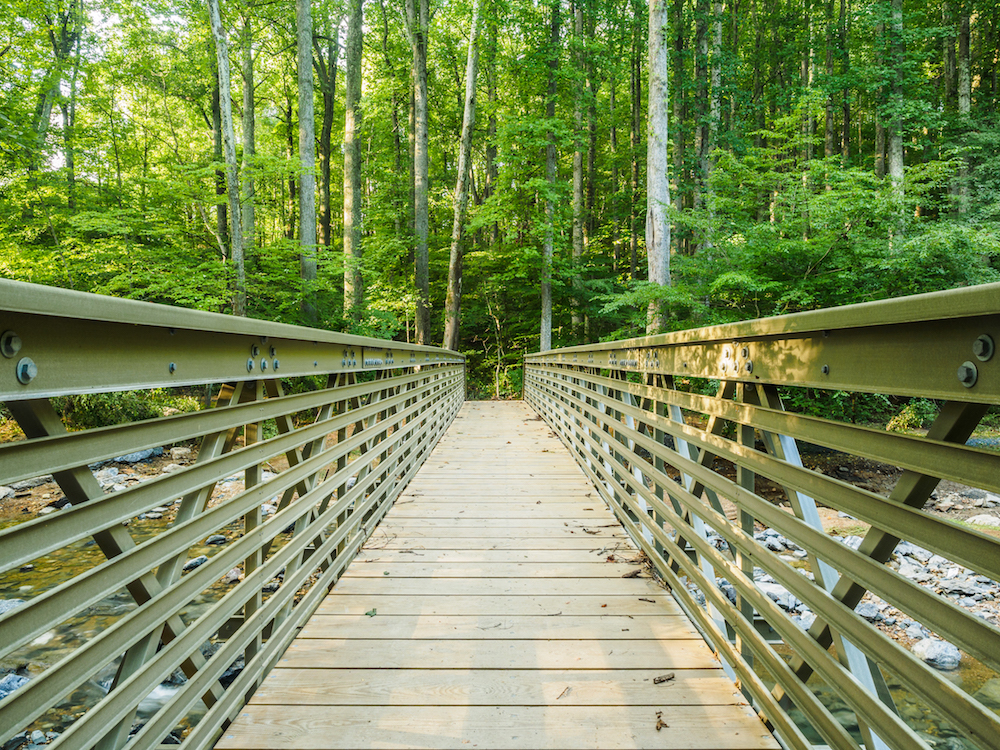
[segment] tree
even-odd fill
[[[554,193],[557,176],[557,154],[554,131],[552,127],[555,116],[555,108],[558,91],[557,84],[560,50],[560,37],[561,17],[559,0],[555,0],[551,7],[550,38],[547,63],[546,114],[549,126],[545,151],[545,177],[549,191],[545,201],[545,224],[542,255],[541,286],[540,341],[539,351],[551,350],[552,324],[552,271],[554,251],[555,217]]]
[[[414,98],[413,116],[414,158],[414,210],[416,307],[415,322],[417,343],[426,344],[430,342],[429,258],[428,237],[429,228],[428,197],[429,188],[427,46],[429,20],[429,0],[406,0],[406,12],[413,59],[412,70]]]
[[[458,170],[455,192],[455,204],[450,255],[444,340],[443,344],[446,349],[458,350],[460,346],[460,333],[464,226],[469,197],[468,182],[473,128],[475,123],[476,101],[476,86],[478,67],[479,0],[473,0],[465,81],[465,95],[462,128],[459,145]]]
[[[663,286],[670,286],[670,225],[665,212],[671,201],[667,170],[668,132],[668,24],[666,0],[649,0],[649,79],[647,141],[647,187],[646,242],[649,282]],[[650,301],[647,313],[647,333],[654,333],[664,329],[666,310],[661,300]]]
[[[235,272],[235,287],[233,291],[233,311],[235,315],[242,316],[246,315],[246,285],[244,259],[244,246],[241,223],[240,196],[235,148],[235,137],[233,128],[229,54],[226,33],[222,25],[218,0],[209,0],[209,9],[211,25],[216,48],[219,89],[219,99],[226,173],[226,190],[229,205],[231,256]]]
[[[361,100],[363,9],[363,0],[350,0],[349,9],[346,60],[346,83],[344,157],[344,309],[345,318],[359,319],[363,303],[363,293],[361,231],[361,155],[358,141],[361,124]]]
[[[308,323],[316,324],[318,317],[315,301],[315,286],[317,275],[317,258],[315,195],[315,142],[314,87],[312,49],[313,36],[311,8],[311,0],[296,0],[296,18],[298,106],[299,111],[298,140],[300,165],[299,178],[299,254],[300,276],[303,285],[301,305],[302,314]]]

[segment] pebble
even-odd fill
[[[871,602],[864,601],[859,603],[855,609],[856,614],[872,622],[884,619],[877,605]]]
[[[170,463],[163,468],[161,473],[165,474],[169,474],[177,472],[183,470],[184,467],[178,464],[174,463]]]
[[[43,744],[46,739],[44,732],[39,730],[35,730],[30,734],[30,739],[33,744]]]
[[[270,515],[274,514],[277,510],[276,506],[272,504],[268,503],[261,504],[261,512],[265,515]]]
[[[228,584],[233,584],[238,582],[242,579],[243,575],[239,568],[233,568],[224,576],[223,580]]]
[[[226,543],[227,539],[224,535],[217,534],[209,537],[205,540],[205,544],[210,545],[220,545]]]
[[[183,566],[182,571],[189,571],[194,569],[202,565],[208,561],[208,557],[203,555],[202,555],[190,560]]]
[[[160,513],[154,512],[149,512],[144,515],[146,519],[155,520],[162,519],[164,514]]]
[[[175,461],[190,458],[192,454],[192,450],[187,447],[174,447],[170,449],[170,457]]]

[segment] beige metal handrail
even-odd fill
[[[52,748],[153,748],[173,734],[188,748],[209,748],[252,693],[423,462],[464,401],[464,358],[451,351],[114,299],[0,280],[0,398],[28,439],[0,446],[0,486],[50,473],[69,503],[61,510],[0,529],[0,591],[22,580],[29,568],[45,572],[47,583],[17,595],[23,602],[0,615],[0,666],[28,663],[28,680],[0,702],[0,745],[27,729],[59,729]],[[69,433],[50,399],[56,396],[214,383],[217,391],[212,409]],[[201,443],[194,463],[145,481],[104,489],[92,469],[131,452],[197,440]],[[84,641],[39,652],[38,644],[92,621],[97,610],[101,627]],[[318,389],[286,394],[287,385],[308,376]],[[159,691],[167,696],[136,719],[139,704]],[[219,546],[205,545],[211,535],[225,538]]]
[[[987,620],[972,613],[955,594],[920,584],[902,555],[916,549],[957,570],[960,584],[995,591],[1000,575],[1000,540],[924,509],[941,478],[1000,494],[1000,454],[964,445],[990,406],[1000,404],[1000,357],[993,354],[1000,337],[1000,284],[622,341],[543,352],[526,357],[525,398],[556,431],[716,651],[760,714],[787,747],[806,748],[818,742],[837,748],[927,748],[932,741],[901,718],[886,680],[904,687],[938,717],[941,738],[960,735],[971,747],[1000,748],[1000,716],[943,673],[929,666],[868,619],[875,603],[902,620],[909,618],[962,650],[987,676],[1000,671],[1000,638],[996,611]],[[787,412],[779,389],[788,386],[923,397],[944,402],[927,436],[896,433]],[[902,470],[888,497],[802,464],[796,440],[898,467]],[[867,532],[851,546],[824,533],[818,504],[852,516]],[[817,684],[844,704],[834,712],[817,694]],[[853,734],[842,723],[845,704],[858,723]],[[712,383],[716,396],[700,395],[696,386]],[[766,498],[768,488],[781,489],[781,503]]]

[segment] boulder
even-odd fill
[[[225,544],[227,540],[225,536],[220,534],[216,534],[209,537],[205,540],[205,544],[210,545],[218,545]]]
[[[14,674],[8,674],[0,679],[0,701],[29,682],[29,678]]]
[[[855,609],[856,614],[871,622],[883,619],[883,617],[878,607],[874,603],[862,601],[864,602],[859,603]]]
[[[953,645],[944,641],[928,638],[919,642],[913,646],[913,654],[929,665],[941,670],[952,670],[958,668],[961,658],[961,652]]]
[[[190,560],[183,566],[182,571],[189,571],[194,569],[202,565],[208,561],[208,557],[203,555],[202,555]]]
[[[114,458],[113,461],[120,463],[135,463],[155,457],[163,455],[164,451],[162,447],[158,447],[149,449],[137,451]]]
[[[170,449],[171,459],[175,461],[185,459],[189,459],[192,455],[192,450],[187,447],[174,447]]]
[[[970,524],[994,527],[1000,527],[1000,518],[989,514],[980,514],[966,520]]]
[[[0,599],[0,615],[5,613],[24,603],[24,599]]]

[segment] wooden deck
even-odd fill
[[[523,403],[468,402],[427,462],[359,556],[216,746],[221,750],[372,748],[604,748],[702,748],[712,750],[778,747],[669,595],[643,572],[637,579],[621,577],[639,568],[634,547],[556,437]],[[655,685],[654,679],[672,672],[674,678]]]

